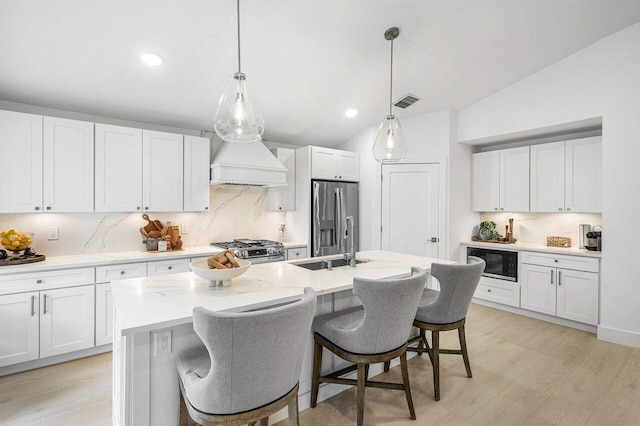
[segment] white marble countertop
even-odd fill
[[[171,275],[113,281],[111,285],[115,308],[122,335],[127,335],[180,325],[192,322],[192,311],[194,307],[201,306],[214,311],[239,312],[269,306],[294,300],[303,294],[304,287],[311,287],[320,295],[351,289],[354,277],[375,279],[407,275],[413,265],[429,270],[432,263],[456,263],[449,261],[381,251],[365,251],[357,253],[357,258],[370,261],[353,268],[346,266],[327,270],[311,271],[295,265],[306,260],[287,261],[254,265],[243,275],[233,280],[229,287],[207,287],[206,281],[191,272]],[[329,257],[313,258],[320,261]]]
[[[308,245],[309,244],[305,242],[289,241],[285,241],[287,242],[282,242],[284,246],[285,249],[294,248],[298,248],[307,247]]]
[[[182,251],[152,252],[138,251],[86,254],[59,256],[47,256],[45,261],[21,265],[4,266],[0,268],[0,275],[29,272],[40,272],[52,270],[87,267],[140,262],[166,260],[179,258],[204,256],[218,253],[222,249],[210,246],[203,246],[199,247],[187,247]]]
[[[590,251],[585,249],[581,249],[574,247],[569,248],[559,247],[551,247],[543,245],[525,243],[503,244],[479,241],[462,241],[461,245],[467,246],[492,248],[496,250],[527,251],[545,252],[548,253],[569,255],[586,257],[601,258],[601,252]]]

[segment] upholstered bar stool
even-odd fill
[[[298,388],[305,345],[316,306],[316,297],[312,288],[305,288],[302,300],[275,308],[243,313],[230,313],[214,312],[198,307],[193,310],[194,330],[205,345],[180,353],[177,362],[180,390],[180,426],[188,424],[188,415],[200,425],[231,425],[252,424],[268,425],[268,417],[288,405],[289,425],[298,425]]]
[[[311,407],[316,407],[319,383],[333,383],[357,386],[357,424],[362,426],[364,415],[364,398],[365,386],[390,389],[404,390],[412,420],[416,418],[410,390],[406,356],[407,341],[411,331],[411,327],[426,281],[426,272],[418,268],[412,268],[411,277],[400,279],[373,280],[356,278],[353,285],[353,293],[362,301],[363,305],[342,311],[315,317],[313,321],[314,341],[314,357],[311,402]],[[403,384],[368,381],[368,366],[372,363],[380,363],[400,356]],[[325,376],[321,376],[322,352],[324,347],[354,365]],[[341,378],[342,376],[357,369],[357,380]]]
[[[440,400],[439,372],[439,354],[455,354],[462,355],[468,377],[472,378],[472,374],[466,345],[465,328],[465,322],[470,303],[485,267],[485,262],[481,259],[474,257],[469,257],[470,264],[455,264],[451,265],[439,264],[432,264],[431,275],[436,278],[440,285],[440,291],[426,289],[422,297],[413,325],[419,328],[420,335],[411,339],[409,343],[419,342],[418,348],[408,348],[409,351],[416,351],[420,354],[427,352],[432,362],[434,383],[435,400]],[[461,349],[441,349],[439,345],[439,332],[457,330]],[[433,345],[429,346],[426,336],[425,331],[431,331]],[[388,371],[388,364],[385,364],[385,370]]]

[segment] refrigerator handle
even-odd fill
[[[313,247],[316,258],[318,256],[320,251],[319,242],[319,235],[321,231],[320,227],[319,210],[319,185],[316,181],[313,184],[313,211],[312,213],[315,224],[313,232]]]
[[[334,240],[337,247],[338,252],[342,252],[342,213],[341,194],[341,189],[336,187],[335,192],[335,199],[334,222]]]

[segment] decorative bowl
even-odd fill
[[[13,256],[17,256],[32,244],[34,234],[27,232],[18,232],[12,229],[11,230],[5,231],[0,232],[0,242],[4,248],[8,251],[13,252]]]
[[[209,269],[206,259],[195,261],[190,263],[191,271],[201,278],[206,280],[209,287],[220,285],[225,287],[229,286],[232,279],[238,277],[247,271],[251,265],[250,261],[242,259],[236,259],[240,266],[239,268],[223,269]]]

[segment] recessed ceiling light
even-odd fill
[[[163,59],[158,55],[153,53],[143,53],[140,58],[146,64],[150,66],[158,66],[162,64],[163,63]]]
[[[356,109],[349,109],[345,111],[345,116],[349,118],[353,118],[353,117],[357,116],[358,112]]]

